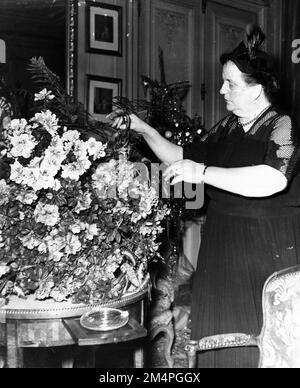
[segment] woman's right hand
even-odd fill
[[[127,114],[122,115],[122,111],[114,111],[107,116],[108,119],[112,121],[112,127],[124,130],[132,130],[142,135],[146,135],[147,134],[149,129],[149,125],[142,120],[137,116],[135,114],[125,115]]]

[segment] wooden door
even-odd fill
[[[243,37],[245,26],[249,23],[258,22],[267,34],[268,38],[267,42],[268,50],[274,53],[280,50],[281,8],[282,0],[138,0],[139,6],[139,42],[138,46],[139,70],[139,75],[146,75],[154,79],[160,80],[159,61],[158,57],[159,47],[163,48],[167,82],[189,81],[192,86],[186,102],[187,113],[191,115],[199,114],[203,118],[205,127],[208,129],[227,113],[223,102],[219,94],[222,79],[219,58],[222,53],[235,47]],[[139,95],[142,98],[142,88],[140,84]]]
[[[197,0],[140,0],[140,18],[139,22],[140,30],[139,55],[140,75],[147,75],[152,79],[161,80],[159,61],[159,48],[163,49],[166,80],[167,84],[183,81],[188,81],[192,86],[186,101],[186,108],[189,115],[196,113],[201,114],[201,103],[198,98],[200,91],[202,79],[201,50],[202,46],[201,39],[201,30],[202,22],[201,1]],[[143,91],[140,87],[140,97],[143,97]]]
[[[220,55],[224,52],[231,51],[243,38],[245,27],[248,23],[256,22],[260,24],[264,31],[266,31],[267,18],[266,17],[267,7],[252,1],[219,0],[217,1],[208,1],[207,4],[205,22],[205,57],[204,61],[205,89],[206,93],[204,110],[205,120],[205,127],[208,129],[228,113],[226,110],[223,98],[219,93],[222,83],[222,68],[219,61]]]

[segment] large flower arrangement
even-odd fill
[[[50,110],[45,108],[47,102],[54,102],[56,97],[52,92],[45,89],[34,96],[36,101],[42,101],[43,108],[28,120],[21,118],[8,121],[2,134],[4,148],[2,152],[10,162],[10,178],[0,180],[0,297],[5,298],[13,293],[23,298],[32,293],[37,300],[51,298],[57,301],[71,300],[75,303],[92,303],[116,298],[143,288],[147,280],[147,262],[157,255],[158,246],[157,237],[162,230],[161,222],[168,212],[167,208],[158,198],[157,193],[134,163],[128,160],[128,149],[120,146],[118,158],[110,156],[109,145],[92,137],[86,138],[79,129],[70,128],[60,123],[60,119]]]

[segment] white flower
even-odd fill
[[[76,204],[75,212],[79,214],[82,211],[89,209],[90,206],[92,202],[91,195],[91,193],[87,192],[85,193],[81,193],[81,195],[78,199],[77,206]]]
[[[49,259],[59,258],[58,257],[58,256],[62,257],[63,254],[57,254],[56,256],[56,253],[60,252],[65,246],[66,245],[64,237],[58,235],[59,232],[58,229],[53,229],[48,236],[44,238],[44,239],[41,243],[38,248],[38,251],[42,253],[49,253]]]
[[[96,224],[86,224],[86,238],[89,240],[93,240],[94,237],[100,234],[99,233],[99,232]]]
[[[30,133],[27,128],[27,121],[24,119],[14,119],[10,121],[8,129],[8,132],[12,134],[13,135],[18,135],[26,133]]]
[[[40,245],[41,242],[35,237],[34,232],[30,232],[30,233],[22,237],[19,237],[22,243],[22,245],[30,250],[32,250]]]
[[[68,233],[66,237],[66,245],[65,250],[66,254],[73,254],[73,255],[80,251],[81,247],[81,244],[79,240],[78,236],[75,235],[71,233]]]
[[[59,168],[60,169],[62,162],[66,159],[67,155],[67,153],[64,148],[63,143],[61,139],[57,137],[54,137],[52,141],[50,146],[46,149],[45,153],[45,157],[44,159],[50,166],[50,164],[56,167],[58,172]]]
[[[35,114],[34,118],[31,119],[31,121],[41,124],[50,134],[53,137],[57,135],[57,130],[59,127],[58,123],[58,119],[55,114],[54,114],[49,110],[47,110],[47,111]]]
[[[118,268],[119,266],[120,265],[115,262],[111,262],[113,263],[108,264],[105,269],[105,277],[107,277],[109,279],[113,279],[115,278],[114,274]]]
[[[94,157],[94,161],[95,160],[99,158],[103,158],[106,155],[105,150],[107,147],[107,145],[103,145],[103,143],[95,140],[95,138],[90,138],[87,142],[87,150],[89,155]]]
[[[79,160],[75,162],[65,165],[62,166],[62,178],[67,179],[78,181],[81,175],[82,175],[90,168],[91,164],[91,163],[87,158],[85,159]]]
[[[51,188],[55,191],[59,191],[61,188],[62,187],[60,181],[56,179],[54,181],[54,186]]]
[[[70,179],[76,181],[78,181],[80,177],[80,172],[76,163],[72,163],[70,164],[69,164],[62,166],[62,175],[61,173],[62,178],[66,179]]]
[[[4,179],[1,179],[0,182],[0,206],[1,206],[8,203],[9,201],[9,197],[10,189],[8,185],[6,183]]]
[[[62,258],[64,255],[64,253],[59,251],[53,251],[55,252],[50,252],[49,257],[49,259],[54,261],[55,262],[59,262]]]
[[[87,158],[87,147],[86,143],[80,140],[76,140],[74,144],[74,153],[77,158],[77,159],[82,160]]]
[[[10,271],[10,267],[6,266],[7,265],[0,264],[0,278],[5,275]]]
[[[74,234],[79,234],[83,229],[84,231],[85,227],[84,223],[83,223],[79,221],[75,221],[77,222],[69,226],[69,228],[72,232]]]
[[[144,224],[144,225],[141,226],[139,230],[139,233],[144,236],[149,235],[151,235],[153,231],[153,228]]]
[[[23,175],[22,184],[25,185],[32,187],[35,191],[38,191],[40,189],[38,183],[39,173],[39,169],[37,168],[28,167],[23,169]]]
[[[45,87],[43,90],[38,93],[35,93],[34,96],[34,101],[51,100],[55,97],[52,93],[52,91],[47,91],[47,90]]]
[[[80,139],[80,133],[76,130],[69,130],[63,134],[62,139],[63,142],[72,143],[72,145],[75,141]]]
[[[16,199],[20,202],[24,204],[30,205],[39,198],[37,197],[36,193],[32,190],[30,191],[23,191],[19,194],[17,195]]]
[[[45,189],[54,188],[56,184],[54,177],[57,174],[58,170],[56,166],[52,164],[48,164],[47,160],[44,160],[41,164],[39,169],[37,173],[38,173],[37,179],[34,185],[33,186],[36,191],[43,189]]]
[[[11,180],[17,183],[17,184],[21,184],[23,182],[24,178],[24,167],[16,160],[11,166],[10,180]]]
[[[13,157],[15,158],[22,157],[27,159],[31,156],[32,152],[37,144],[38,144],[34,137],[32,135],[28,134],[21,134],[14,136],[10,137],[10,141],[13,147],[12,148],[10,152]]]
[[[36,207],[34,214],[36,221],[44,224],[48,226],[53,226],[57,224],[60,220],[59,211],[59,209],[57,205],[52,205],[44,204],[41,202],[39,202]]]
[[[115,187],[116,189],[117,179],[117,161],[112,159],[107,163],[100,163],[96,171],[93,175],[92,177],[93,183],[93,187],[98,191],[98,195],[99,195],[103,194],[106,190],[107,187]]]

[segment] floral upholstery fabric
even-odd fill
[[[259,343],[261,354],[259,367],[264,368],[300,368],[300,266],[274,274],[269,278],[265,285],[263,295],[264,325],[260,337]]]

